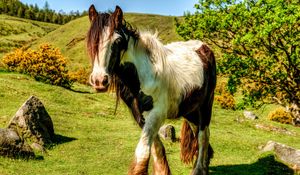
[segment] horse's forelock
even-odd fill
[[[91,21],[91,25],[87,35],[87,47],[88,53],[93,62],[96,55],[98,54],[99,50],[99,45],[101,42],[104,31],[106,27],[110,27],[109,33],[109,37],[111,38],[114,32],[115,28],[111,18],[111,14],[107,13],[100,13],[95,19]]]

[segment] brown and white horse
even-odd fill
[[[192,174],[199,174],[203,175],[209,172],[208,166],[213,153],[212,148],[209,143],[209,125],[211,118],[214,93],[216,82],[216,68],[214,54],[208,46],[200,41],[193,40],[185,42],[175,42],[167,45],[163,45],[156,36],[148,32],[139,32],[131,28],[129,24],[123,19],[123,12],[118,5],[113,13],[98,13],[93,4],[89,9],[89,17],[91,24],[87,37],[87,47],[93,66],[93,70],[90,76],[90,83],[98,92],[106,92],[109,87],[113,87],[116,91],[118,99],[121,98],[131,110],[134,117],[142,129],[141,137],[135,151],[135,158],[128,174],[133,175],[141,175],[148,174],[148,165],[151,154],[153,157],[153,173],[157,175],[166,175],[171,174],[167,161],[164,147],[158,136],[158,131],[164,122],[166,118],[174,119],[183,116],[185,119],[181,131],[181,158],[184,163],[194,163]]]

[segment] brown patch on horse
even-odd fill
[[[138,164],[136,160],[133,161],[128,172],[128,175],[148,175],[148,167],[150,158],[144,160],[143,161],[139,163]]]
[[[201,59],[203,63],[204,69],[208,69],[209,67],[209,65],[215,65],[215,58],[214,54],[210,48],[205,44],[201,44],[203,45],[198,49],[197,48],[196,52],[199,56]]]
[[[153,174],[156,175],[171,175],[171,173],[166,156],[165,148],[164,147],[162,143],[159,138],[159,136],[157,136],[157,137],[154,141],[152,147],[152,154],[154,154],[156,156],[157,160],[154,160],[153,167]]]

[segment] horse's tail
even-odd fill
[[[190,125],[187,120],[184,120],[181,130],[181,137],[180,144],[181,152],[180,157],[183,163],[187,164],[191,163],[195,160],[197,160],[199,147],[198,142],[198,131],[197,131],[194,133],[191,126]],[[213,150],[210,144],[209,143],[208,151],[208,155],[209,161],[212,157],[213,159]]]
[[[181,131],[180,144],[181,152],[180,157],[183,163],[188,164],[193,162],[194,158],[197,158],[198,154],[198,139],[196,134],[194,134],[192,129],[187,120],[184,120],[183,124],[182,125]]]

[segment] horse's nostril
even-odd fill
[[[100,86],[100,82],[97,78],[95,81],[95,85],[98,86]]]
[[[107,86],[108,84],[108,76],[106,75],[103,77],[103,81],[102,82],[103,86]]]

